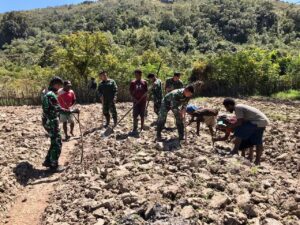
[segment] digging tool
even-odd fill
[[[113,133],[113,129],[121,123],[128,114],[132,111],[134,107],[138,104],[147,96],[148,92],[149,92],[153,89],[153,85],[141,98],[141,99],[134,104],[123,116],[118,122],[117,124],[116,124],[112,127],[108,127],[102,135],[102,136],[106,137]]]
[[[148,108],[150,101],[150,97],[147,103],[145,113],[145,117],[149,116],[148,115]],[[162,65],[162,61],[161,61],[158,68],[156,75],[157,78],[159,75],[160,70]]]

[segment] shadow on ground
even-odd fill
[[[51,177],[53,175],[53,171],[52,171],[48,169],[37,169],[33,167],[33,165],[26,161],[24,162],[18,163],[14,169],[13,167],[13,172],[15,175],[16,179],[18,183],[24,186],[30,185],[34,185],[40,183],[50,183],[56,181],[54,180],[45,180],[33,183],[32,182],[32,181],[39,180],[45,178]]]

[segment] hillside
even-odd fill
[[[185,74],[185,80],[198,69],[197,64],[211,65],[213,69],[209,75],[210,80],[214,80],[228,90],[229,86],[219,81],[230,79],[232,83],[237,80],[234,76],[239,72],[241,77],[246,77],[249,72],[240,68],[240,63],[246,63],[250,68],[253,60],[259,64],[263,59],[268,68],[261,68],[253,69],[255,77],[260,76],[259,71],[263,70],[265,77],[262,82],[271,88],[269,92],[265,93],[259,88],[253,92],[248,91],[240,92],[244,87],[239,83],[235,82],[232,86],[242,86],[233,92],[235,95],[270,94],[285,89],[299,87],[299,57],[298,53],[300,33],[300,9],[297,5],[274,1],[226,0],[222,1],[214,0],[180,0],[172,4],[166,4],[159,1],[110,0],[104,0],[94,3],[87,2],[82,4],[20,12],[14,12],[1,15],[0,30],[0,78],[2,85],[2,96],[8,92],[12,95],[20,96],[21,92],[31,96],[33,91],[38,91],[47,83],[47,79],[54,74],[77,81],[77,86],[82,86],[81,78],[95,76],[100,69],[108,69],[114,78],[120,82],[125,83],[130,79],[130,74],[135,67],[140,67],[146,72],[155,72],[161,60],[164,63],[161,78],[171,75],[172,71],[179,70]],[[84,36],[74,38],[75,49],[81,49],[79,41],[98,32],[105,35],[109,41],[110,47],[104,54],[109,56],[102,61],[96,58],[92,63],[88,64],[82,58],[77,62],[72,62],[73,58],[66,58],[66,49],[70,44],[69,40],[63,40],[63,35],[87,32]],[[217,72],[227,70],[220,64],[225,61],[224,56],[233,57],[228,59],[234,69],[223,76]],[[87,54],[91,58],[96,54],[85,48],[79,55]],[[239,62],[239,56],[231,54],[241,53],[242,58],[247,58],[245,62]],[[84,65],[84,68],[73,67],[69,64]],[[210,94],[231,94],[223,91]],[[24,84],[30,82],[30,91]],[[101,45],[92,41],[90,46]],[[274,82],[282,85],[274,87]],[[214,85],[211,90],[217,89]]]

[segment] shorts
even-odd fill
[[[257,125],[255,125],[249,122],[247,122],[236,128],[235,127],[234,136],[239,138],[243,140],[241,141],[247,141],[247,145],[262,145],[263,143],[263,136],[265,129],[265,127],[257,127]]]
[[[203,116],[204,123],[209,127],[214,127],[216,124],[216,116]]]
[[[144,101],[139,103],[135,105],[134,104],[133,111],[133,117],[136,118],[139,116],[141,117],[145,117],[146,103],[148,102]]]
[[[74,123],[74,115],[72,114],[66,114],[62,113],[61,115],[60,113],[60,122],[65,123],[65,122],[70,123]]]
[[[253,145],[253,144],[250,143],[249,140],[242,140],[242,141],[239,147],[239,150],[243,150],[247,149],[254,146]]]

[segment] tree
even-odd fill
[[[21,13],[17,12],[11,12],[4,15],[2,21],[1,19],[0,28],[0,47],[1,49],[5,43],[10,44],[13,39],[20,38],[24,38],[28,37],[30,31],[27,20],[26,19]]]
[[[101,32],[92,33],[86,32],[80,32],[69,35],[65,35],[61,37],[61,46],[56,49],[56,53],[54,55],[54,59],[56,59],[59,66],[59,71],[63,71],[65,75],[72,78],[77,84],[81,84],[83,80],[86,86],[88,82],[88,77],[91,72],[96,70],[102,67],[106,62],[106,58],[108,55],[111,45],[110,41],[107,35]]]

